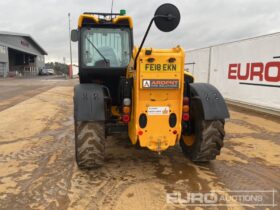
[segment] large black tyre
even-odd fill
[[[193,128],[193,141],[191,144],[187,144],[184,140],[184,136],[181,137],[180,144],[184,155],[194,162],[207,162],[216,159],[216,156],[220,154],[221,149],[223,146],[223,142],[225,134],[224,127],[224,120],[203,120],[203,112],[201,104],[196,98],[192,101],[190,113],[191,125]]]
[[[98,122],[82,122],[76,121],[75,124],[75,150],[76,160],[77,164],[80,169],[85,169],[96,168],[101,166],[104,164],[105,146],[105,128],[104,123]]]

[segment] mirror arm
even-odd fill
[[[137,59],[141,51],[147,36],[154,20],[156,17],[153,17],[150,22],[148,27],[146,31],[143,39],[139,48],[136,56],[134,60],[134,68],[136,71],[137,63]]]
[[[168,18],[168,20],[173,20],[171,19],[176,18],[174,17],[169,15],[165,16],[167,15],[159,15],[155,16],[152,18],[146,31],[143,39],[140,46],[138,51],[134,60],[134,70],[136,70],[137,66],[137,60],[142,49],[145,41],[152,25],[152,24],[156,18]]]

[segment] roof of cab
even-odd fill
[[[96,24],[100,24],[101,23],[100,19],[101,20],[97,15],[91,14],[84,14],[80,15],[78,22],[78,26],[80,29],[83,25],[84,20],[87,19],[91,21]],[[121,22],[122,21],[127,20],[130,28],[132,29],[133,27],[133,22],[131,17],[129,16],[123,16],[119,15],[121,16],[117,16],[107,21],[113,23],[113,24],[117,24]],[[104,20],[106,21],[106,19],[101,19]]]

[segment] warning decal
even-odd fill
[[[179,80],[167,80],[163,79],[157,80],[151,80],[143,79],[142,82],[142,86],[144,89],[148,89],[148,88],[152,89],[159,88],[166,89],[170,89],[179,88]]]
[[[148,115],[169,115],[170,112],[169,107],[148,107]]]

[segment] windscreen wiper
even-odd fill
[[[109,62],[106,58],[98,49],[91,41],[87,36],[86,38],[87,40],[92,46],[99,54],[103,59],[106,64],[110,63]]]

